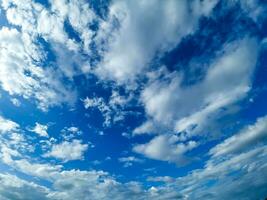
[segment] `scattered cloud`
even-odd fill
[[[133,156],[129,156],[127,157],[122,157],[117,160],[120,162],[125,164],[122,166],[127,167],[129,167],[133,165],[133,163],[141,163],[145,161],[139,158],[137,158]]]
[[[148,177],[147,180],[147,181],[152,182],[159,182],[170,183],[175,181],[175,179],[169,176],[157,176],[159,177],[155,176],[156,177],[150,176],[152,177]]]
[[[258,118],[256,123],[245,128],[238,133],[227,139],[222,143],[216,146],[210,150],[210,154],[213,156],[218,156],[227,155],[229,154],[241,152],[248,148],[249,148],[258,144],[264,143],[267,137],[267,116],[265,116],[261,118]]]
[[[42,137],[49,137],[49,135],[47,131],[48,129],[48,125],[44,125],[40,124],[37,122],[36,121],[35,125],[36,126],[31,129],[30,130],[30,131],[35,133]]]
[[[14,106],[19,107],[21,106],[21,102],[17,99],[16,98],[12,98],[11,101]]]
[[[209,15],[214,6],[216,5],[217,1],[210,2],[209,0],[201,1],[196,0],[189,3],[186,1],[174,1],[164,2],[158,1],[154,2],[138,1],[127,2],[121,1],[114,1],[110,6],[110,10],[107,22],[100,27],[101,34],[96,37],[97,42],[101,44],[103,37],[107,37],[107,35],[111,38],[107,42],[105,50],[100,54],[103,56],[103,61],[99,63],[99,67],[96,69],[96,73],[101,77],[111,79],[121,83],[134,80],[136,76],[144,73],[149,65],[150,60],[154,57],[157,52],[165,52],[177,45],[183,37],[193,32],[196,28],[200,17]],[[114,30],[113,25],[115,22],[119,23],[119,29]],[[149,40],[146,38],[149,34]]]
[[[154,137],[152,140],[145,144],[139,144],[133,147],[133,151],[145,155],[146,157],[158,160],[172,162],[176,163],[178,165],[182,165],[186,164],[187,160],[183,154],[190,150],[191,150],[197,146],[197,142],[193,141],[190,141],[186,143],[183,143],[179,142],[179,138],[177,136],[171,135],[161,135]]]
[[[193,199],[264,199],[267,195],[267,153],[266,149],[267,127],[267,118],[263,104],[259,103],[259,96],[248,96],[258,89],[258,73],[264,85],[264,74],[260,74],[264,62],[266,37],[265,30],[267,4],[260,0],[221,2],[217,0],[167,1],[156,0],[91,2],[87,1],[63,0],[35,1],[2,0],[0,8],[0,102],[2,106],[0,110],[0,200],[61,200],[134,199],[138,200]],[[231,30],[224,39],[226,23],[234,18],[233,24],[244,28]],[[55,121],[54,127],[36,122],[34,127],[27,128],[36,121],[46,119]],[[115,164],[118,169],[114,170],[112,165],[109,173],[97,169],[105,165],[105,160],[111,165]],[[178,177],[171,176],[175,167],[184,166],[196,160],[197,164],[174,172]],[[196,50],[195,43],[200,43],[207,48],[203,54]],[[181,48],[184,56],[177,62],[177,49]],[[139,163],[135,172],[123,169]],[[209,38],[211,33],[220,31],[221,36]],[[93,151],[89,159],[85,156],[89,150]],[[164,58],[170,53],[174,53],[170,60]],[[99,135],[82,134],[88,131]],[[209,48],[209,42],[218,44]],[[201,76],[195,68],[201,67]],[[217,30],[216,26],[222,26],[223,31]],[[95,126],[100,120],[103,127]],[[28,131],[36,133],[40,137],[36,137]],[[165,162],[155,162],[160,166],[154,166],[155,160]],[[100,113],[102,117],[95,115],[95,111]],[[187,79],[198,81],[188,83]],[[228,125],[224,120],[231,121]],[[243,114],[237,114],[241,109]],[[85,109],[81,109],[81,103]]]
[[[0,133],[3,133],[1,134],[14,131],[18,130],[16,129],[19,128],[19,125],[15,122],[8,119],[6,119],[1,116],[0,117]]]
[[[87,144],[83,144],[81,140],[76,140],[76,139],[70,142],[66,141],[64,141],[59,144],[54,144],[52,147],[51,151],[45,154],[44,156],[47,157],[53,157],[61,160],[65,162],[73,160],[82,160],[84,152],[88,149],[88,145]]]

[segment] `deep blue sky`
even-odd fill
[[[27,0],[23,1],[9,0],[1,0],[0,17],[0,198],[4,200],[29,200],[33,199],[60,200],[77,199],[81,200],[114,199],[167,199],[263,199],[267,197],[267,105],[267,30],[267,2],[259,0],[243,1],[176,0],[160,1],[156,0],[122,1]]]

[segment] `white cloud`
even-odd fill
[[[68,141],[73,139],[74,138],[75,138],[83,133],[78,127],[72,126],[70,127],[63,127],[65,128],[61,130],[61,136],[65,139],[63,140],[68,140]]]
[[[257,119],[256,123],[247,127],[231,137],[227,139],[223,142],[210,150],[210,154],[214,156],[218,156],[225,155],[233,153],[237,153],[243,151],[248,148],[257,144],[258,143],[264,143],[264,142],[267,137],[267,116]]]
[[[46,163],[32,163],[25,159],[19,159],[15,160],[11,158],[6,164],[10,165],[13,168],[25,174],[26,174],[40,178],[46,179],[49,180],[53,180],[55,175],[56,177],[60,171],[61,171],[62,167],[61,165],[53,165]]]
[[[97,74],[102,77],[118,81],[119,83],[135,79],[135,77],[146,70],[149,63],[154,56],[156,52],[163,52],[172,48],[177,44],[178,44],[182,37],[193,32],[196,27],[201,16],[208,15],[215,5],[216,5],[217,1],[212,2],[208,0],[202,1],[196,0],[189,3],[189,2],[185,0],[179,1],[170,1],[166,2],[158,1],[115,1],[110,5],[110,9],[108,21],[101,24],[99,33],[95,40],[101,44],[102,44],[104,39],[106,45],[103,52],[101,52],[103,59],[96,71]],[[119,23],[118,28],[114,24]]]
[[[146,134],[150,134],[154,132],[155,131],[155,127],[156,125],[151,121],[147,121],[141,125],[133,130],[133,135]]]
[[[19,107],[20,107],[21,103],[18,99],[14,98],[12,98],[11,101],[14,106]]]
[[[266,162],[267,157],[266,146],[257,147],[253,146],[249,151],[231,156],[227,156],[223,155],[219,158],[209,160],[204,168],[202,169],[195,170],[187,176],[178,178],[172,188],[174,190],[179,190],[183,196],[192,199],[209,199],[213,200],[218,199],[262,199],[266,198],[267,191],[266,178],[267,167]]]
[[[15,131],[19,128],[19,125],[17,123],[10,120],[6,119],[1,116],[0,117],[0,133],[5,133]]]
[[[49,136],[47,130],[48,130],[48,126],[47,125],[43,125],[36,122],[35,125],[35,127],[29,130],[37,134],[42,137],[47,137]]]
[[[183,161],[183,154],[195,147],[194,142],[184,143],[181,141],[186,141],[196,134],[202,135],[205,128],[205,132],[214,125],[213,121],[223,115],[222,108],[226,108],[244,97],[250,89],[251,81],[251,77],[256,64],[258,44],[255,38],[246,38],[239,41],[236,41],[225,46],[220,56],[215,59],[208,70],[203,81],[192,86],[185,87],[181,87],[181,76],[176,73],[169,74],[164,71],[165,80],[158,80],[156,75],[151,81],[141,94],[141,99],[144,104],[146,112],[149,118],[144,124],[136,128],[133,132],[135,135],[146,133],[155,133],[160,134],[146,144],[136,145],[133,150],[150,158],[178,163]],[[172,132],[179,134],[171,136]],[[176,145],[177,140],[182,143]]]
[[[112,91],[112,93],[108,101],[105,101],[104,98],[100,97],[95,97],[91,98],[87,97],[86,98],[82,100],[84,105],[85,109],[98,109],[101,113],[104,118],[103,126],[109,126],[113,123],[119,122],[123,120],[125,115],[128,112],[122,110],[127,106],[127,102],[128,102],[132,99],[131,95],[130,95],[126,98],[125,96],[121,96],[117,91]]]
[[[178,137],[173,135],[161,135],[154,137],[152,140],[145,144],[139,144],[135,146],[134,145],[133,151],[144,155],[150,158],[163,161],[173,162],[177,164],[178,165],[183,165],[187,163],[187,160],[183,154],[197,146],[197,143],[194,141],[190,141],[186,143],[180,143]]]
[[[252,73],[255,67],[257,55],[257,41],[252,38],[246,38],[242,40],[234,42],[224,47],[222,55],[215,59],[215,60],[211,65],[203,81],[192,86],[185,87],[181,87],[181,76],[175,73],[167,75],[167,81],[158,80],[154,81],[143,90],[142,95],[142,100],[145,106],[145,110],[149,117],[153,119],[155,124],[171,128],[171,130],[178,132],[188,131],[190,135],[195,132],[199,132],[215,118],[219,117],[221,113],[220,109],[224,107],[224,108],[236,102],[245,96],[250,89]]]
[[[126,157],[122,157],[118,159],[119,162],[124,163],[124,167],[129,167],[133,165],[133,163],[140,163],[144,162],[144,160],[137,158],[133,156],[130,156]]]
[[[14,175],[0,173],[0,180],[1,184],[0,189],[0,198],[3,200],[37,200],[35,199],[44,200],[49,200],[48,196],[49,192],[50,192],[48,188],[39,185],[32,182],[24,181],[26,180],[21,179]]]
[[[71,105],[75,102],[76,96],[75,89],[70,87],[73,76],[83,73],[87,73],[90,68],[84,58],[79,52],[82,48],[88,51],[89,45],[93,32],[88,28],[90,24],[95,17],[93,12],[85,1],[74,1],[66,2],[62,0],[60,4],[56,1],[51,2],[51,10],[37,3],[31,1],[21,2],[14,0],[2,1],[2,6],[6,12],[6,15],[9,22],[20,27],[21,31],[14,29],[3,28],[0,33],[1,47],[0,55],[1,55],[0,63],[2,67],[0,71],[1,81],[0,83],[3,89],[7,91],[12,95],[20,95],[27,99],[32,98],[37,100],[39,108],[46,111],[50,107],[66,103]],[[41,68],[38,64],[43,64],[47,58],[47,53],[37,39],[41,37],[51,46],[51,50],[55,53],[56,63],[51,63],[46,65],[58,65],[56,66],[46,66],[46,68]],[[71,39],[65,31],[64,25],[65,21],[69,21],[71,25],[81,36],[82,41],[79,45],[75,40]],[[70,82],[61,83],[65,75]],[[7,74],[13,74],[9,77],[5,77]]]
[[[1,50],[0,51],[0,65],[1,63],[0,75],[1,79],[0,82],[2,89],[6,91],[11,95],[19,95],[27,99],[32,98],[36,99],[38,102],[38,107],[43,110],[47,110],[51,106],[58,105],[64,102],[73,102],[73,92],[67,90],[54,76],[55,74],[52,69],[48,68],[44,69],[36,65],[34,59],[40,60],[42,57],[42,51],[36,50],[32,53],[33,52],[28,52],[26,48],[30,46],[25,42],[27,34],[23,34],[15,29],[3,27],[0,31]],[[30,45],[31,49],[36,49],[38,46],[35,46]]]
[[[147,178],[147,181],[152,182],[163,182],[168,183],[176,181],[175,180],[175,179],[169,176],[151,176]]]
[[[67,128],[67,130],[73,133],[77,133],[80,132],[79,128],[77,127],[72,126],[72,127]]]
[[[266,158],[267,154],[265,146],[255,148],[251,147],[249,151],[225,158],[226,157],[218,158],[209,160],[203,169],[195,170],[187,176],[174,179],[168,176],[158,177],[151,177],[147,180],[151,182],[156,181],[165,182],[166,185],[152,187],[148,190],[144,190],[139,183],[131,182],[122,184],[111,177],[106,173],[101,171],[87,171],[73,170],[67,171],[52,165],[48,165],[32,163],[31,164],[25,160],[18,162],[17,169],[27,174],[46,179],[53,182],[51,189],[44,186],[19,179],[14,176],[1,174],[0,196],[8,199],[9,196],[5,196],[9,189],[15,190],[16,195],[21,195],[22,199],[30,199],[24,195],[28,194],[24,187],[26,185],[31,185],[32,194],[41,196],[44,192],[48,200],[71,199],[111,199],[119,200],[127,198],[138,199],[154,199],[158,200],[163,199],[175,199],[179,198],[190,199],[229,199],[251,199],[255,198],[260,199],[264,198],[266,194],[266,170],[267,172]],[[10,179],[5,180],[5,176],[10,176]],[[131,158],[125,160],[133,160]],[[223,186],[224,190],[220,190]]]
[[[266,163],[267,155],[266,146],[265,142],[259,142],[264,135],[266,128],[266,117],[260,117],[254,124],[244,128],[238,133],[230,137],[218,145],[210,151],[212,156],[206,163],[204,167],[199,169],[194,170],[185,176],[174,179],[167,177],[149,177],[148,181],[165,181],[168,183],[160,187],[152,187],[151,192],[158,194],[159,190],[162,189],[166,195],[175,191],[179,191],[181,199],[208,199],[212,200],[219,199],[262,199],[266,198],[267,192],[267,186],[266,181],[267,173],[267,167]]]
[[[76,140],[76,139],[70,142],[66,141],[64,141],[59,144],[54,144],[52,147],[51,151],[45,154],[44,156],[47,157],[53,157],[64,161],[65,162],[73,160],[79,160],[83,159],[83,155],[86,150],[88,149],[88,145],[86,144],[82,144],[82,141],[80,140]]]
[[[83,101],[85,109],[93,108],[97,108],[102,114],[104,118],[104,123],[102,123],[106,126],[108,126],[111,124],[112,116],[111,118],[112,112],[112,111],[108,105],[107,105],[105,101],[102,97],[96,98],[98,97],[90,98],[86,97]]]

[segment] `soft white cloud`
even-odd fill
[[[163,182],[168,183],[173,182],[176,180],[172,177],[168,176],[151,176],[147,178],[147,181],[152,182]]]
[[[32,182],[29,182],[19,178],[17,176],[9,174],[5,174],[1,173],[0,176],[0,184],[1,182],[0,191],[0,198],[3,200],[37,200],[35,199],[44,200],[49,200],[48,196],[49,192],[50,192],[48,188],[39,185]]]
[[[162,199],[207,199],[251,199],[255,198],[260,199],[265,198],[267,193],[266,186],[267,167],[266,162],[267,156],[266,145],[255,147],[251,146],[249,151],[225,157],[223,154],[221,158],[211,158],[203,168],[196,170],[184,177],[180,177],[176,179],[167,176],[159,177],[151,177],[147,180],[151,182],[157,181],[165,182],[165,185],[158,186],[154,186],[147,190],[143,189],[139,183],[131,182],[122,184],[106,173],[101,171],[97,171],[63,170],[59,167],[47,164],[31,163],[25,160],[16,160],[12,162],[17,162],[16,169],[28,174],[53,182],[51,189],[44,186],[29,182],[8,174],[4,175],[0,174],[0,197],[10,200],[10,196],[9,189],[12,189],[12,193],[24,200],[31,198],[25,188],[29,187],[34,197],[46,198],[50,200],[71,199],[80,199],[84,200],[91,199],[110,199],[121,200],[126,198],[130,198],[139,200],[144,199],[154,199],[158,200]],[[131,157],[124,160],[133,160]],[[224,190],[220,190],[223,186]]]
[[[47,157],[53,157],[64,161],[65,162],[73,160],[79,160],[83,159],[83,155],[86,150],[88,149],[88,145],[87,144],[83,144],[81,140],[76,140],[76,139],[70,142],[68,141],[63,141],[62,143],[53,145],[51,151],[45,154],[44,156]]]
[[[39,109],[46,110],[50,107],[64,103],[68,103],[71,105],[75,102],[76,96],[75,90],[70,85],[62,82],[65,75],[71,81],[74,76],[83,73],[88,73],[90,66],[85,60],[84,56],[79,52],[83,49],[88,51],[89,45],[93,32],[88,28],[90,24],[95,17],[89,6],[89,4],[83,1],[71,1],[51,2],[51,9],[32,1],[21,2],[14,0],[7,1],[2,1],[2,6],[6,12],[7,19],[11,24],[21,27],[21,32],[14,29],[3,28],[0,33],[1,47],[1,56],[0,63],[2,67],[0,72],[2,88],[7,91],[12,95],[19,95],[25,98],[32,98],[37,100]],[[47,52],[44,52],[42,44],[39,44],[38,38],[41,38],[48,42],[56,58],[56,62],[46,65],[58,65],[56,66],[48,66],[42,69],[39,65],[44,63],[47,58]],[[74,40],[69,38],[69,36],[65,30],[64,23],[68,20],[72,27],[79,33],[82,40],[80,44]],[[9,77],[5,77],[7,74],[13,74]]]
[[[116,91],[112,91],[112,93],[108,101],[105,101],[104,98],[100,97],[95,97],[91,98],[87,97],[86,98],[82,100],[84,105],[85,109],[98,109],[101,113],[103,116],[104,120],[103,125],[105,126],[109,126],[113,123],[119,122],[123,120],[125,115],[127,114],[127,111],[122,110],[126,107],[127,107],[127,103],[131,100],[132,96],[130,94],[128,97],[122,96]]]
[[[173,135],[161,135],[154,137],[152,140],[145,144],[139,144],[135,146],[134,145],[133,151],[145,155],[146,157],[158,160],[172,162],[176,163],[178,165],[183,165],[187,163],[187,160],[186,160],[184,155],[183,154],[197,146],[197,142],[193,141],[190,141],[186,143],[180,143],[178,137]]]
[[[47,137],[49,136],[47,130],[48,130],[48,126],[47,125],[43,125],[36,122],[35,125],[36,126],[29,130],[37,134],[42,137]]]
[[[175,191],[179,191],[181,199],[208,199],[212,200],[219,199],[262,199],[266,198],[267,192],[267,186],[266,182],[267,172],[266,158],[267,159],[266,142],[258,142],[261,136],[264,137],[264,133],[266,121],[266,117],[262,117],[257,120],[254,125],[251,125],[243,129],[238,133],[230,137],[211,150],[212,156],[211,158],[207,160],[205,166],[202,168],[194,170],[185,176],[174,179],[170,177],[149,177],[147,181],[166,181],[166,184],[161,187],[153,187],[149,190],[154,194],[158,194],[161,188],[164,191],[163,194],[168,195]]]
[[[181,76],[176,73],[167,75],[167,81],[158,80],[154,81],[144,89],[142,96],[142,100],[145,106],[146,112],[155,122],[155,124],[168,127],[177,132],[188,131],[190,135],[195,132],[199,132],[215,118],[219,117],[221,113],[220,109],[224,107],[224,108],[236,102],[245,96],[250,89],[252,72],[255,67],[257,55],[257,41],[252,38],[246,38],[240,41],[237,41],[225,46],[220,56],[214,60],[207,72],[206,76],[203,81],[192,86],[185,87],[181,87]],[[145,126],[144,124],[141,127],[136,129],[137,130]]]
[[[65,128],[61,130],[61,136],[65,139],[63,140],[68,140],[68,141],[73,139],[74,138],[75,138],[83,133],[78,127],[72,126],[70,127],[63,127]]]
[[[110,107],[106,104],[105,100],[101,97],[97,98],[98,97],[90,98],[86,97],[83,101],[85,109],[93,108],[97,108],[102,114],[104,118],[104,123],[102,123],[106,126],[110,125],[112,119],[111,114],[112,116],[112,111]]]
[[[124,167],[129,167],[133,165],[133,163],[141,163],[145,161],[139,158],[137,158],[133,156],[129,156],[127,157],[122,157],[118,159],[119,162],[124,163]]]
[[[13,168],[25,174],[32,176],[49,180],[53,180],[55,175],[56,176],[57,176],[63,167],[60,165],[53,165],[46,163],[32,163],[25,159],[14,159],[11,157],[16,155],[9,155],[11,156],[9,162],[5,162],[5,164],[7,164]]]
[[[225,155],[233,153],[237,153],[257,144],[257,143],[261,144],[262,142],[263,144],[267,137],[267,116],[257,119],[256,123],[247,127],[231,137],[227,139],[223,142],[210,150],[210,154],[214,156],[218,156]]]
[[[203,1],[195,0],[189,2],[185,0],[177,1],[169,1],[165,2],[159,1],[118,1],[113,1],[109,9],[109,16],[107,21],[103,22],[100,26],[99,34],[96,37],[96,41],[102,45],[104,40],[106,46],[101,53],[103,57],[103,61],[99,63],[99,67],[96,69],[96,73],[101,77],[107,78],[118,81],[119,83],[135,79],[137,75],[144,72],[149,65],[149,63],[156,53],[166,51],[177,45],[183,37],[193,32],[197,25],[200,17],[208,15],[218,1],[211,1],[207,0]]]
[[[72,127],[67,128],[67,131],[69,131],[73,133],[77,133],[80,132],[79,128],[77,127],[72,126]]]
[[[267,194],[266,176],[267,168],[266,161],[267,157],[266,146],[257,147],[253,146],[249,151],[231,156],[227,156],[223,155],[219,158],[209,160],[204,168],[193,171],[192,173],[184,177],[177,178],[175,185],[171,185],[173,190],[179,190],[183,196],[192,199],[209,199],[213,200],[218,199],[265,199]]]
[[[0,51],[0,62],[1,66],[0,73],[1,81],[0,79],[0,84],[3,90],[7,91],[11,95],[19,95],[27,99],[32,98],[36,99],[38,103],[38,107],[43,110],[47,110],[51,106],[58,105],[64,102],[73,102],[73,92],[69,91],[60,83],[58,79],[55,79],[53,70],[49,68],[44,69],[36,65],[36,60],[39,61],[43,57],[41,49],[38,50],[36,45],[30,49],[36,50],[32,53],[25,48],[30,46],[25,42],[27,34],[21,34],[18,30],[10,28],[3,27],[0,31],[1,50]]]
[[[0,133],[5,133],[15,131],[19,128],[19,124],[16,123],[16,122],[6,119],[1,116],[0,117]]]
[[[133,148],[135,152],[141,153],[150,158],[168,161],[178,163],[183,162],[183,154],[196,146],[194,142],[184,143],[180,141],[186,141],[196,134],[203,135],[203,129],[207,130],[212,127],[214,121],[224,114],[222,108],[226,108],[244,97],[250,89],[251,81],[251,77],[256,64],[258,48],[257,40],[253,38],[245,38],[239,41],[236,41],[225,46],[223,51],[219,57],[214,60],[207,72],[204,80],[192,86],[185,87],[181,87],[181,77],[178,73],[166,74],[166,71],[162,71],[166,79],[158,81],[157,76],[153,76],[156,80],[152,79],[148,86],[143,91],[141,97],[144,104],[146,113],[149,117],[149,120],[134,130],[132,134],[154,133],[158,133],[159,135],[146,144],[137,145]],[[172,131],[179,134],[171,136]],[[178,140],[181,144],[176,144]],[[162,135],[163,133],[171,135]]]
[[[155,124],[151,121],[147,121],[145,122],[141,125],[133,130],[133,135],[146,134],[150,134],[154,132],[155,130],[156,124]]]

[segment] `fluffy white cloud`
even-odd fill
[[[181,87],[181,76],[176,73],[169,74],[163,71],[166,77],[164,81],[156,79],[152,81],[143,91],[141,97],[150,120],[134,130],[133,134],[151,133],[174,132],[178,133],[178,136],[161,136],[156,137],[146,144],[135,146],[134,151],[141,153],[151,158],[179,163],[179,158],[182,153],[193,148],[196,145],[179,144],[175,144],[178,140],[185,141],[196,134],[201,134],[204,129],[210,128],[213,121],[223,115],[221,108],[226,108],[230,105],[236,102],[245,96],[250,89],[251,81],[251,77],[256,64],[258,48],[257,40],[253,38],[246,38],[239,41],[234,42],[224,47],[222,55],[215,59],[208,70],[206,76],[203,81],[192,86],[185,87]],[[172,138],[177,138],[173,143]],[[170,148],[171,144],[174,148]]]
[[[236,134],[231,137],[227,139],[222,143],[216,146],[210,150],[210,154],[214,156],[218,156],[225,155],[233,153],[237,153],[257,144],[258,143],[260,144],[265,142],[266,141],[267,135],[267,116],[261,118],[259,118],[255,124],[251,125],[240,131],[240,133]]]
[[[185,87],[181,87],[181,77],[176,74],[171,74],[166,77],[168,81],[157,80],[151,83],[142,93],[142,100],[144,103],[147,114],[158,123],[163,125],[172,127],[177,132],[188,131],[192,132],[197,130],[201,130],[206,123],[211,119],[217,116],[220,108],[228,106],[237,101],[246,95],[250,88],[251,78],[252,73],[255,66],[257,55],[257,41],[252,38],[246,38],[242,40],[226,46],[221,56],[214,61],[211,65],[204,80],[201,82],[192,86]]]
[[[44,69],[36,65],[33,56],[40,61],[38,57],[42,57],[42,51],[37,51],[37,50],[33,53],[27,51],[27,44],[25,44],[25,37],[28,35],[24,35],[15,29],[3,27],[0,31],[1,50],[0,51],[0,65],[1,63],[0,75],[1,79],[0,82],[2,89],[6,91],[11,95],[18,95],[22,96],[27,99],[34,97],[38,102],[38,107],[44,110],[48,110],[48,107],[61,104],[63,102],[73,102],[73,92],[69,91],[56,79],[54,81],[54,77],[52,69],[48,68]],[[36,45],[33,49],[37,49]]]
[[[178,178],[176,184],[171,187],[180,191],[184,197],[191,199],[224,199],[265,199],[267,194],[266,176],[267,169],[266,160],[267,158],[266,145],[257,147],[253,145],[248,151],[232,155],[225,155],[209,160],[204,168],[196,170],[187,176]]]
[[[59,2],[51,2],[51,9],[32,1],[21,2],[14,0],[6,0],[1,2],[3,8],[6,12],[7,19],[11,24],[21,27],[21,32],[14,29],[3,28],[0,32],[1,49],[0,53],[1,57],[0,62],[1,66],[0,75],[2,77],[0,83],[3,89],[7,91],[12,95],[20,95],[27,99],[32,98],[37,100],[39,109],[46,110],[50,107],[64,103],[74,104],[76,97],[75,89],[71,88],[71,83],[67,84],[62,82],[65,75],[71,81],[74,76],[88,71],[90,67],[79,51],[83,49],[88,51],[90,41],[93,34],[88,27],[94,18],[94,14],[91,10],[86,2],[79,2],[73,1],[67,2],[63,1]],[[46,61],[47,52],[44,52],[42,44],[39,44],[38,38],[42,38],[51,45],[51,49],[55,54],[56,62],[51,64],[47,64],[46,68],[39,67]],[[64,23],[68,21],[75,30],[78,31],[82,40],[81,44],[77,43],[74,39],[70,39],[68,34],[65,30]],[[12,74],[12,76],[5,76],[8,74]],[[49,65],[57,65],[56,67]]]
[[[119,1],[111,2],[108,22],[103,22],[100,27],[100,33],[96,38],[97,42],[103,44],[102,40],[108,40],[105,49],[102,53],[103,59],[96,71],[97,74],[103,77],[122,82],[135,79],[135,77],[144,71],[148,67],[151,60],[157,52],[162,52],[168,50],[178,44],[182,37],[193,32],[197,26],[199,18],[202,16],[208,15],[215,5],[216,5],[217,1],[211,1],[207,0],[203,1],[195,0],[189,2],[185,0],[177,1],[169,1],[165,2],[159,1]],[[111,26],[115,23],[119,23],[118,28]]]
[[[1,116],[0,117],[0,133],[5,133],[9,132],[16,131],[19,126],[17,123],[10,120],[6,119]]]
[[[18,176],[7,174],[2,174],[1,172],[0,177],[0,184],[1,182],[0,191],[0,198],[3,200],[37,200],[35,199],[44,200],[48,200],[51,199],[47,197],[49,190],[48,188],[35,184],[36,183],[26,181],[17,177]]]
[[[178,137],[173,135],[161,135],[154,137],[152,140],[145,144],[141,144],[134,146],[133,150],[138,153],[142,154],[150,158],[158,160],[173,162],[177,164],[178,165],[184,165],[187,161],[184,156],[183,154],[197,146],[197,143],[194,141],[190,141],[186,143],[180,143]]]
[[[127,115],[127,111],[124,111],[124,108],[127,107],[127,103],[131,100],[132,96],[130,94],[128,97],[122,96],[116,91],[112,91],[112,93],[108,101],[105,101],[104,98],[100,97],[95,97],[91,98],[87,97],[83,100],[82,99],[85,109],[97,109],[100,111],[103,116],[104,120],[103,125],[105,126],[109,126],[113,123],[115,123],[123,120],[125,115],[126,113]]]
[[[254,199],[252,198],[262,199],[266,197],[267,192],[266,188],[267,167],[266,162],[267,156],[266,145],[259,146],[254,143],[247,143],[248,151],[234,154],[221,154],[208,160],[203,169],[196,170],[184,177],[180,177],[176,179],[167,176],[147,178],[149,182],[165,182],[165,184],[160,186],[154,186],[147,190],[143,189],[141,185],[136,182],[120,183],[106,173],[101,171],[62,170],[61,166],[46,164],[31,163],[24,159],[20,159],[12,160],[9,164],[21,172],[36,177],[52,182],[51,188],[17,178],[18,177],[7,174],[0,174],[0,196],[5,200],[12,200],[17,198],[23,200],[30,199],[34,197],[52,200],[68,199],[80,199],[84,200],[91,199],[110,199],[121,200],[126,198],[130,198],[139,200],[146,199],[185,199],[237,199]],[[259,128],[264,122],[262,117],[251,128],[243,129],[255,133],[255,127]],[[127,157],[122,160],[134,160],[134,158]],[[219,145],[224,144],[230,139],[227,139]],[[220,190],[223,186],[224,190]],[[8,192],[12,189],[12,193]],[[99,190],[103,191],[100,194]]]
[[[36,126],[29,130],[37,134],[42,137],[47,137],[49,136],[47,130],[48,130],[48,126],[47,125],[43,125],[36,122],[35,125]]]
[[[72,126],[70,127],[64,127],[61,131],[61,136],[65,139],[63,140],[69,141],[73,139],[74,138],[75,138],[83,133],[78,127]]]
[[[51,151],[45,154],[45,157],[53,157],[64,161],[65,162],[72,160],[79,160],[83,159],[83,155],[86,150],[88,149],[88,145],[86,144],[82,144],[82,141],[80,140],[76,140],[76,139],[70,142],[68,141],[63,141],[62,143],[53,145]]]
[[[104,123],[102,123],[106,126],[110,125],[112,118],[111,120],[112,111],[110,107],[106,104],[105,100],[101,97],[99,98],[95,97],[90,99],[90,98],[87,97],[83,100],[84,106],[86,109],[93,108],[97,108],[102,114],[104,118]]]
[[[152,176],[150,177],[149,178],[148,176],[147,181],[152,182],[163,182],[168,183],[176,181],[175,180],[175,179],[169,176],[154,176],[156,177]]]

